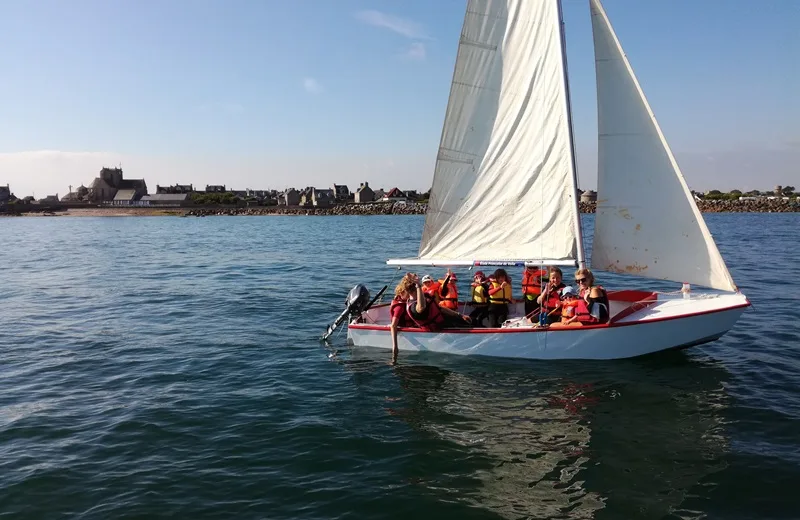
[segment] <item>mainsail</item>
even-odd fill
[[[598,195],[593,246],[591,259],[593,268],[651,278],[691,283],[723,290],[735,291],[736,287],[663,135],[599,0],[590,0],[596,67],[599,145],[598,156]]]
[[[463,25],[419,254],[413,263],[468,264],[474,261],[530,261],[545,260],[570,264],[582,259],[574,161],[559,4],[557,0],[469,0]],[[388,263],[406,263],[399,259]]]

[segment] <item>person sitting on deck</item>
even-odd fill
[[[588,312],[594,320],[593,323],[608,324],[610,317],[608,296],[603,286],[594,286],[595,280],[593,274],[589,269],[578,269],[575,274],[575,280],[579,287],[579,297],[584,300],[588,308]]]
[[[489,303],[487,312],[489,317],[489,326],[493,328],[499,327],[507,320],[509,312],[508,304],[512,302],[512,289],[508,280],[508,276],[505,270],[501,268],[495,271],[494,275],[490,279],[491,284],[488,292],[489,298]]]
[[[549,280],[544,290],[537,299],[541,307],[541,312],[545,314],[546,318],[546,324],[550,324],[560,322],[561,318],[561,310],[560,291],[566,286],[562,282],[563,275],[561,269],[555,266],[551,266],[549,270]]]
[[[530,317],[534,314],[538,314],[539,304],[536,300],[541,293],[543,282],[547,276],[547,270],[533,266],[526,266],[523,272],[522,289],[525,315]]]
[[[554,323],[553,326],[557,325],[568,326],[579,326],[583,324],[579,320],[579,315],[578,308],[580,299],[577,292],[572,286],[566,286],[560,291],[561,299],[561,319],[560,323]]]
[[[407,273],[400,281],[395,289],[395,295],[390,305],[390,329],[392,344],[392,362],[396,361],[398,350],[397,337],[398,327],[415,326],[408,312],[408,304],[414,296],[421,298],[425,297],[417,283],[416,275],[412,273]]]
[[[483,272],[478,270],[474,276],[474,281],[471,285],[471,294],[470,305],[472,305],[473,309],[469,316],[474,326],[481,328],[483,319],[488,316],[488,294],[489,284]]]
[[[422,289],[424,293],[428,295],[438,299],[439,295],[440,284],[437,280],[436,283],[429,274],[425,274],[422,279]]]
[[[456,310],[458,309],[458,292],[456,284],[458,277],[448,269],[445,279],[437,281],[439,288],[437,301],[441,307]]]

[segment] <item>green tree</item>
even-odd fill
[[[781,191],[784,196],[791,196],[794,192],[796,187],[792,186],[784,186]]]

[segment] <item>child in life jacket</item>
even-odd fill
[[[421,278],[422,289],[423,293],[432,297],[438,301],[439,294],[440,290],[440,283],[434,280],[428,273]]]
[[[455,273],[448,269],[446,276],[443,280],[437,281],[438,287],[438,296],[437,301],[441,307],[447,308],[456,311],[458,308],[458,301],[457,278]]]
[[[477,271],[474,276],[474,280],[471,286],[471,296],[470,303],[473,309],[469,315],[474,326],[481,327],[483,319],[488,316],[488,295],[489,283],[482,271]]]
[[[561,322],[553,325],[558,326],[567,326],[571,327],[598,324],[600,323],[597,317],[591,314],[585,298],[581,298],[576,290],[573,287],[567,286],[561,291]]]
[[[561,325],[582,325],[578,320],[578,315],[577,308],[579,304],[579,297],[577,292],[572,286],[566,286],[561,291]]]

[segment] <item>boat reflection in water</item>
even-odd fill
[[[728,374],[713,361],[687,357],[683,352],[673,352],[655,357],[614,363],[592,362],[542,362],[464,359],[435,355],[407,356],[391,370],[400,390],[386,402],[387,413],[398,418],[427,439],[442,442],[422,456],[425,467],[417,482],[438,500],[465,503],[507,518],[606,518],[661,517],[670,513],[682,518],[701,517],[699,501],[713,486],[712,474],[723,468],[727,445],[721,415],[727,399],[722,385]],[[339,360],[356,372],[356,384],[371,395],[377,389],[365,387],[382,384],[386,393],[392,393],[391,381],[359,376],[386,369],[385,351],[353,349],[348,359]],[[445,467],[426,461],[437,452]]]

